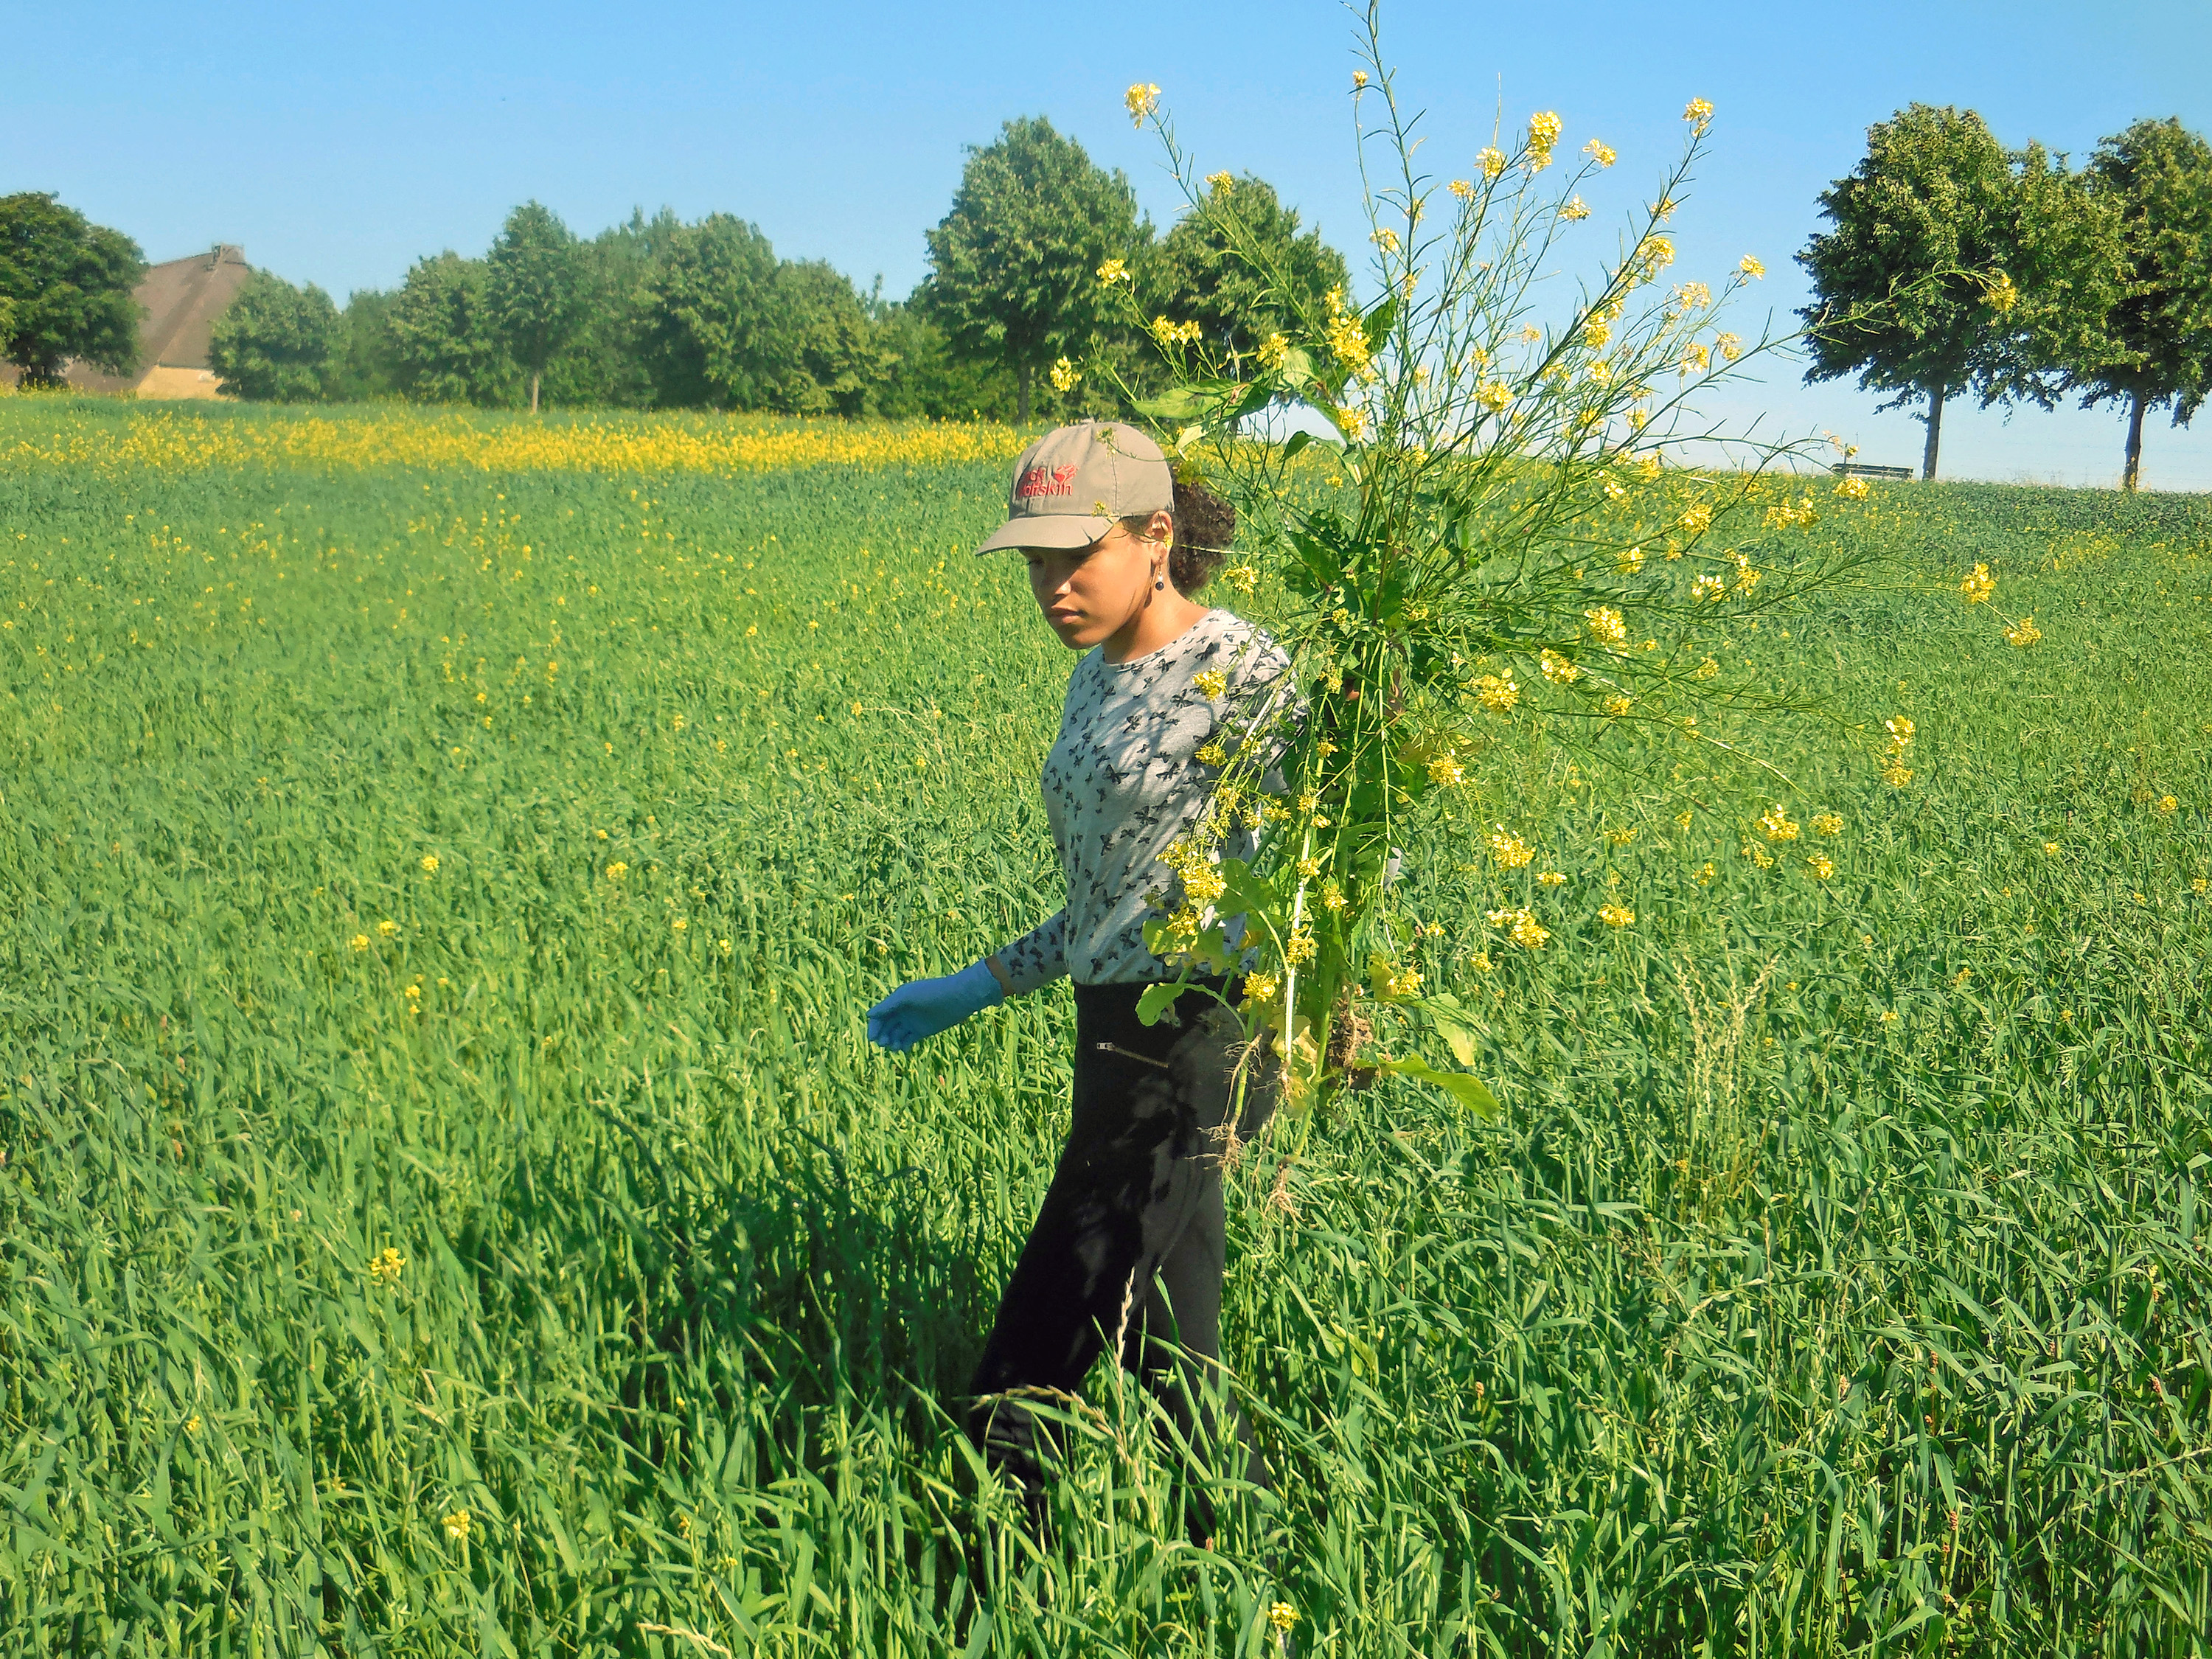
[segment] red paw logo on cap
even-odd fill
[[[1069,495],[1073,494],[1073,482],[1078,468],[1072,464],[1049,467],[1033,466],[1024,472],[1014,492],[1017,500],[1048,495]]]

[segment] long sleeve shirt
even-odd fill
[[[1014,991],[1030,992],[1066,974],[1082,985],[1171,980],[1176,972],[1144,945],[1144,922],[1171,908],[1180,883],[1158,856],[1200,820],[1219,770],[1197,757],[1216,735],[1229,750],[1291,690],[1288,659],[1264,632],[1218,608],[1166,646],[1115,665],[1094,647],[1071,676],[1060,733],[1044,766],[1040,785],[1051,830],[1067,880],[1067,903],[1048,921],[996,953]],[[1224,856],[1249,857],[1253,837],[1240,830],[1221,848]],[[1210,698],[1197,677],[1212,671],[1224,677],[1224,694]]]

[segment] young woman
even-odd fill
[[[1140,1024],[1136,1004],[1147,986],[1178,975],[1146,946],[1144,922],[1180,904],[1179,882],[1158,857],[1200,817],[1216,771],[1198,753],[1217,737],[1233,745],[1291,685],[1286,658],[1250,624],[1189,599],[1216,569],[1234,532],[1234,510],[1201,489],[1177,485],[1161,449],[1127,425],[1090,422],[1058,429],[1030,447],[1016,465],[1006,523],[977,550],[1021,550],[1040,610],[1065,646],[1086,652],[1071,678],[1060,731],[1042,771],[1042,796],[1067,883],[1067,905],[1033,932],[955,975],[905,984],[868,1011],[870,1038],[899,1053],[1003,1000],[1073,977],[1077,1042],[1070,1135],[1004,1296],[972,1385],[971,1433],[1042,1514],[1041,1426],[1024,1401],[1074,1394],[1105,1346],[1159,1390],[1186,1437],[1231,1430],[1242,1444],[1248,1478],[1264,1484],[1266,1469],[1240,1414],[1217,1424],[1191,1407],[1217,1389],[1225,1221],[1220,1155],[1231,1136],[1253,1133],[1265,1113],[1254,1088],[1241,1125],[1229,1122],[1237,1018],[1215,998],[1188,991],[1160,1024]],[[1192,1359],[1173,1363],[1169,1340]]]

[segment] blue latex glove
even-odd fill
[[[1005,1000],[1005,991],[985,961],[979,961],[954,975],[912,981],[899,988],[867,1011],[867,1034],[871,1041],[893,1052],[904,1053],[926,1038],[950,1029],[969,1017]]]

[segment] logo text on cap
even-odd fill
[[[1074,493],[1073,480],[1078,469],[1074,465],[1064,465],[1048,468],[1042,465],[1030,467],[1024,473],[1013,493],[1017,500],[1047,495],[1071,495]]]

